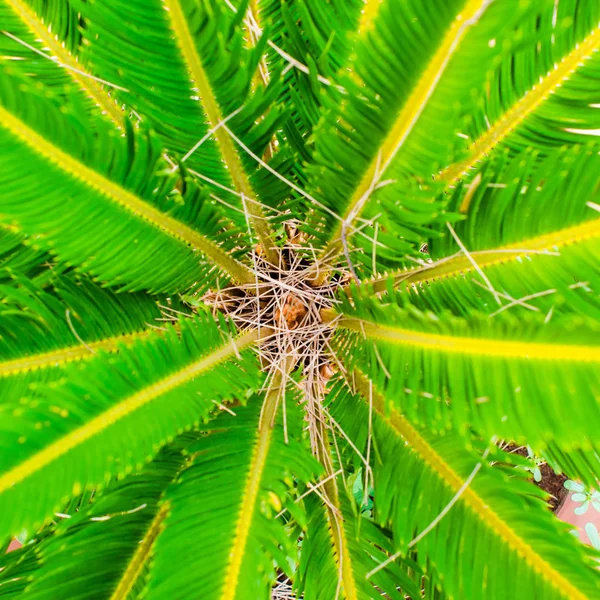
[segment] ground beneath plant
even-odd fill
[[[557,473],[546,463],[539,465],[541,476],[541,481],[532,481],[536,486],[547,492],[551,496],[548,500],[551,510],[556,513],[560,507],[569,491],[563,486],[568,477],[561,473]],[[521,456],[528,457],[527,447],[523,446],[509,445],[504,448],[506,452],[517,454]]]
[[[550,494],[551,494],[551,498],[548,501],[554,513],[557,512],[568,492],[563,483],[568,479],[565,475],[556,473],[546,464],[540,466],[540,469],[542,478],[540,482],[533,482],[539,487]]]

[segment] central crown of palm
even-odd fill
[[[595,0],[143,0],[0,0],[0,542],[21,534],[26,546],[0,558],[0,594],[41,598],[269,598],[293,587],[308,600],[343,598],[596,598],[600,591],[593,555],[556,522],[527,476],[527,460],[501,451],[501,439],[529,445],[536,456],[590,485],[598,479],[599,248],[600,6]]]

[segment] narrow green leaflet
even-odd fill
[[[338,73],[346,62],[350,53],[352,36],[357,26],[363,2],[355,0],[335,0],[331,2],[320,2],[316,0],[289,3],[281,0],[261,0],[258,4],[255,18],[258,26],[268,27],[267,67],[276,73],[283,70],[284,84],[281,91],[281,104],[292,107],[294,111],[285,122],[284,129],[288,142],[303,158],[308,159],[306,142],[320,118],[321,96],[329,93],[329,88],[336,85]]]
[[[234,398],[259,385],[261,378],[254,356],[244,349],[258,339],[255,331],[235,338],[233,331],[227,336],[209,315],[180,323],[179,332],[172,329],[145,341],[138,342],[112,356],[103,355],[90,363],[76,363],[65,369],[65,380],[46,387],[40,397],[22,398],[17,408],[9,404],[0,406],[0,509],[3,515],[0,536],[17,533],[23,527],[38,526],[61,505],[66,497],[101,483],[109,477],[126,473],[140,466],[154,455],[159,447],[183,429],[199,424],[215,407],[214,401]],[[135,439],[131,437],[131,431],[137,431]]]
[[[43,251],[34,249],[24,243],[25,239],[21,234],[8,228],[0,227],[0,282],[4,284],[23,277],[44,281],[53,277],[54,271],[47,266],[56,266],[49,254]]]

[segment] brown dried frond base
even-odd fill
[[[322,314],[332,308],[335,303],[335,292],[345,279],[344,274],[318,287],[314,285],[315,275],[310,263],[311,248],[305,245],[306,241],[292,225],[287,225],[288,242],[280,250],[280,264],[276,266],[267,261],[258,246],[253,252],[254,283],[209,292],[202,297],[205,303],[232,319],[241,330],[258,329],[261,333],[259,352],[263,367],[268,373],[268,382],[272,381],[275,374],[283,374],[285,382],[300,388],[314,452],[318,455],[318,448],[321,443],[319,431],[327,419],[323,412],[321,400],[325,387],[335,368],[331,360],[333,353],[329,351],[329,341],[335,326],[335,321],[323,321]],[[301,384],[288,374],[296,368],[301,368],[303,376]]]
[[[207,305],[231,318],[241,330],[256,328],[265,332],[260,348],[260,354],[265,367],[292,363],[306,367],[310,365],[326,377],[330,370],[326,349],[333,326],[331,322],[323,322],[321,312],[333,306],[335,290],[340,286],[339,281],[331,281],[320,287],[312,287],[313,276],[308,268],[307,261],[299,247],[290,241],[281,251],[280,265],[275,266],[265,260],[258,247],[253,253],[255,283],[208,292],[202,299]],[[298,241],[297,234],[291,239]]]

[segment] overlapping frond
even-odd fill
[[[151,135],[134,133],[130,127],[126,140],[108,130],[92,132],[80,129],[76,116],[67,115],[29,88],[23,91],[19,79],[3,77],[0,89],[0,139],[4,149],[1,156],[2,182],[0,217],[5,224],[15,223],[27,233],[37,236],[35,246],[56,252],[63,261],[80,266],[107,281],[125,287],[175,291],[197,283],[201,253],[232,277],[250,280],[250,274],[207,235],[218,236],[221,228],[218,212],[193,184],[183,185],[184,195],[175,189],[176,181],[159,173],[164,167],[159,148]]]
[[[58,508],[62,499],[76,490],[102,483],[107,476],[125,473],[152,457],[158,447],[178,432],[200,422],[214,409],[213,400],[229,399],[257,386],[261,378],[254,356],[246,348],[257,339],[257,332],[249,332],[236,339],[223,322],[221,328],[211,317],[205,316],[180,323],[179,331],[171,329],[144,341],[138,342],[110,357],[103,354],[92,362],[74,364],[66,367],[64,381],[47,385],[39,397],[21,399],[19,406],[2,405],[0,436],[2,474],[0,478],[0,505],[4,515],[0,535],[17,532],[20,527],[37,524]]]
[[[258,165],[237,145],[229,129],[260,157],[271,138],[278,120],[277,110],[267,111],[275,99],[273,86],[250,91],[252,78],[260,60],[264,44],[249,49],[245,44],[240,25],[245,10],[235,14],[223,3],[183,0],[138,2],[133,10],[128,2],[77,2],[86,24],[82,60],[89,69],[127,88],[130,93],[118,95],[156,130],[170,154],[183,160],[202,177],[233,190],[234,205],[246,209],[261,243],[272,260],[274,239],[260,202],[259,190],[254,190],[252,179]]]
[[[498,315],[497,320],[473,313],[468,319],[458,318],[448,313],[421,312],[401,295],[380,303],[365,294],[356,298],[353,306],[348,301],[342,309],[344,316],[339,322],[341,352],[355,362],[359,360],[375,383],[391,398],[402,413],[435,432],[444,431],[451,423],[462,432],[472,427],[483,436],[525,441],[540,447],[552,439],[565,450],[582,443],[589,448],[596,448],[594,430],[599,414],[597,370],[600,354],[596,322],[573,317],[544,324],[543,319]],[[577,397],[577,403],[565,403],[566,397]]]
[[[433,259],[419,267],[401,270],[373,281],[373,289],[379,293],[393,285],[404,284],[412,295],[413,301],[435,311],[447,308],[466,317],[474,308],[495,315],[499,310],[509,310],[514,313],[538,312],[550,319],[558,313],[575,312],[597,319],[600,309],[597,287],[598,275],[598,237],[600,233],[600,220],[594,208],[600,198],[596,174],[600,166],[597,151],[592,148],[575,147],[566,151],[554,152],[540,162],[536,153],[522,153],[511,159],[506,151],[489,160],[472,181],[457,186],[451,201],[452,209],[465,214],[467,218],[453,225],[454,234],[430,242],[429,251]]]
[[[445,144],[429,121],[439,119],[444,124],[456,109],[447,99],[450,91],[458,103],[482,77],[482,63],[490,65],[497,51],[488,47],[487,38],[500,19],[510,23],[518,14],[518,3],[492,3],[482,0],[447,2],[423,5],[391,0],[380,4],[372,17],[366,13],[362,34],[353,46],[352,71],[342,81],[347,94],[340,94],[329,107],[316,134],[314,175],[315,195],[342,218],[337,224],[326,215],[325,239],[329,242],[324,253],[341,254],[344,236],[353,233],[351,228],[346,232],[343,223],[357,225],[356,220],[369,204],[367,215],[370,219],[380,212],[381,235],[380,243],[401,255],[427,235],[427,226],[439,219],[443,204],[436,200],[431,185],[432,164],[440,158],[438,150]],[[434,150],[427,141],[435,130]],[[376,192],[385,183],[386,189]],[[456,72],[462,73],[457,81]]]
[[[589,206],[598,202],[600,194],[597,178],[600,162],[597,147],[577,146],[553,152],[540,162],[538,154],[532,151],[521,153],[512,158],[507,151],[497,153],[479,170],[476,178],[457,187],[452,196],[450,208],[465,215],[465,219],[454,225],[457,235],[471,252],[520,245],[527,249],[528,240],[533,240],[532,250],[550,250],[574,244],[600,234],[598,213]],[[430,251],[434,259],[452,255],[458,247],[450,235],[432,242]]]
[[[288,501],[290,485],[310,480],[318,467],[301,441],[300,422],[291,412],[287,423],[292,437],[285,443],[281,415],[272,423],[274,414],[267,404],[261,414],[261,398],[253,397],[247,407],[234,407],[235,415],[223,415],[206,427],[207,435],[189,448],[195,458],[165,498],[171,508],[164,524],[165,530],[156,542],[156,556],[149,580],[150,596],[163,597],[177,596],[183,588],[191,597],[223,599],[270,598],[271,581],[276,579],[277,568],[291,576],[289,559],[295,555],[295,539],[290,539],[282,522],[274,517]],[[193,550],[182,552],[192,539],[194,544]]]
[[[299,568],[299,589],[304,591],[309,597],[324,598],[341,596],[349,600],[358,600],[360,592],[365,589],[364,582],[357,579],[356,572],[356,562],[361,559],[352,553],[346,531],[347,517],[340,507],[347,504],[341,496],[336,476],[333,471],[335,462],[331,454],[329,433],[322,424],[318,423],[319,436],[322,440],[318,455],[319,461],[325,466],[325,475],[320,491],[313,490],[319,499],[309,499],[310,517],[307,524],[306,538],[303,542],[303,546]]]
[[[416,599],[420,597],[420,569],[413,563],[392,562],[387,568],[380,571],[369,581],[366,576],[369,571],[387,559],[393,552],[393,547],[389,534],[371,520],[361,515],[360,508],[344,486],[344,479],[339,475],[336,482],[337,494],[327,493],[323,486],[306,499],[308,522],[303,540],[298,568],[298,592],[318,600],[328,600],[336,597],[356,600],[366,598],[380,598],[382,590],[391,599],[402,599],[408,596]],[[411,579],[409,569],[413,570]]]
[[[31,598],[109,599],[126,598],[131,591],[136,598],[145,586],[144,568],[149,568],[154,540],[161,529],[168,507],[161,499],[190,459],[187,447],[200,436],[196,432],[178,437],[174,443],[161,450],[155,459],[140,472],[110,484],[102,493],[96,494],[93,502],[80,506],[78,511],[61,512],[54,516],[55,521],[52,526],[40,534],[35,534],[7,569],[1,571],[0,590],[4,589],[4,584],[11,584],[15,591],[22,591]]]
[[[396,409],[396,403],[386,392],[384,396],[376,385],[372,390],[365,376],[358,371],[348,377],[360,392],[362,400],[348,391],[345,382],[338,385],[335,394],[333,410],[358,448],[363,451],[367,443],[369,402],[372,402],[372,442],[377,449],[372,465],[374,476],[374,520],[391,527],[395,545],[403,554],[416,549],[416,560],[426,569],[430,568],[450,597],[478,598],[483,594],[493,597],[532,597],[582,599],[596,597],[600,582],[591,554],[568,533],[566,526],[555,519],[540,500],[540,492],[512,467],[490,466],[488,460],[507,462],[497,449],[478,457],[466,448],[462,439],[450,433],[438,438],[423,431]],[[423,533],[435,521],[435,526],[416,541],[418,535]],[[454,502],[447,512],[442,512],[454,498]]]
[[[310,148],[307,144],[308,138],[319,121],[323,95],[328,94],[329,88],[336,85],[337,78],[351,51],[351,38],[356,29],[363,2],[355,0],[320,2],[316,0],[285,2],[281,0],[263,0],[258,2],[257,11],[260,22],[268,26],[267,65],[275,72],[283,71],[284,84],[281,89],[281,103],[291,108],[283,128],[288,144],[304,159],[309,159]]]
[[[508,260],[489,267],[484,271],[490,285],[476,272],[468,269],[464,276],[459,275],[430,283],[424,287],[409,285],[401,292],[409,302],[425,314],[435,315],[444,322],[458,317],[468,322],[475,311],[480,314],[479,321],[494,328],[502,329],[510,322],[509,329],[515,331],[522,327],[523,331],[531,331],[533,340],[538,332],[544,332],[549,342],[558,346],[571,339],[577,340],[582,332],[591,325],[592,336],[597,335],[594,328],[600,316],[600,304],[595,266],[598,260],[597,243],[584,243],[564,248],[559,256],[534,256],[532,260]],[[570,348],[565,348],[563,353],[557,349],[551,360],[569,365]],[[573,392],[574,387],[557,388],[556,401],[564,405],[564,398]],[[565,471],[582,477],[582,470],[572,470]],[[590,463],[598,473],[597,458]],[[591,389],[592,396],[583,395],[591,399],[598,392]],[[401,300],[392,293],[391,297],[393,302]],[[591,347],[595,348],[596,342],[590,337]],[[531,364],[532,371],[538,369],[538,364]],[[561,462],[565,470],[570,464]],[[495,300],[494,293],[500,300],[500,304]],[[582,443],[587,446],[587,441],[582,439]],[[587,278],[579,278],[586,273]]]
[[[0,284],[0,379],[2,390],[1,403],[18,404],[22,397],[36,394],[36,390],[49,382],[59,379],[66,364],[78,361],[91,361],[99,353],[111,353],[159,332],[161,325],[157,320],[163,318],[157,299],[143,294],[117,294],[97,286],[88,280],[54,274],[51,285],[45,288],[24,278],[17,279],[14,286]]]
[[[4,553],[0,558],[0,597],[13,598],[17,597],[23,593],[28,581],[29,574],[37,569],[39,564],[35,555],[29,552],[24,548],[17,549],[9,553],[5,552],[10,541],[3,546]]]
[[[87,280],[61,276],[54,282],[51,290],[46,291],[24,279],[18,281],[19,287],[0,286],[2,318],[0,341],[0,375],[4,376],[36,369],[61,365],[65,363],[85,359],[85,345],[89,346],[87,353],[90,359],[95,351],[114,351],[121,342],[127,345],[127,337],[143,330],[139,337],[147,336],[162,314],[155,298],[141,294],[116,294],[107,289],[100,288]],[[57,356],[50,356],[55,351]]]

